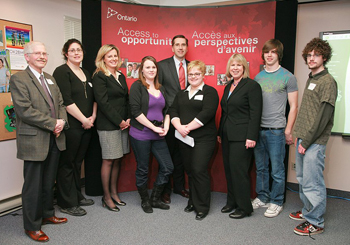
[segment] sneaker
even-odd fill
[[[302,211],[295,211],[297,212],[293,212],[289,214],[289,218],[293,219],[294,220],[305,220],[305,218],[303,216]]]
[[[294,233],[295,233],[302,236],[309,236],[315,234],[319,234],[324,232],[324,228],[318,227],[309,223],[310,222],[306,221],[305,222],[300,224],[294,229]]]
[[[74,207],[68,208],[61,208],[60,211],[64,213],[66,213],[73,216],[82,216],[87,214],[87,212],[82,208],[78,206]]]
[[[279,205],[271,203],[268,209],[265,211],[264,216],[267,217],[272,218],[270,217],[275,217],[283,210],[283,206],[279,206]]]
[[[260,200],[259,198],[255,198],[252,202],[252,205],[253,209],[257,209],[261,207],[269,207],[269,203],[265,203]]]

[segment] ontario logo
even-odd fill
[[[116,16],[117,19],[121,21],[130,21],[137,22],[137,17],[124,15],[121,14],[109,7],[108,6],[107,18],[109,18],[113,16]]]

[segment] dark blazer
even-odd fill
[[[131,126],[132,126],[140,130],[143,130],[144,126],[135,119],[137,117],[142,114],[143,114],[147,117],[149,102],[149,94],[146,87],[142,84],[140,80],[136,80],[132,85],[130,89],[130,105],[131,113],[132,117],[130,122]],[[164,118],[168,110],[168,107],[166,99],[166,94],[165,90],[163,86],[162,87],[161,85],[160,90],[164,98],[165,98],[166,104],[165,108],[163,110],[163,116]]]
[[[178,76],[174,59],[173,55],[172,57],[163,60],[159,62],[158,63],[159,70],[158,72],[159,76],[158,74],[159,83],[163,85],[165,88],[167,99],[166,99],[169,106],[171,106],[176,95],[181,89]],[[187,65],[189,62],[187,59],[186,61]]]
[[[108,131],[120,129],[119,125],[123,120],[127,120],[130,116],[129,97],[128,92],[128,88],[126,82],[125,77],[120,71],[119,79],[121,86],[118,82],[113,75],[107,76],[101,71],[94,75],[92,81],[95,100],[97,102],[98,106],[96,121],[96,128],[99,130],[104,130]]]
[[[54,78],[50,75],[44,72],[44,76],[46,80],[50,79],[53,83],[48,85],[53,101],[56,113],[56,119],[51,117],[50,108],[47,97],[40,83],[28,67],[23,71],[19,72],[11,76],[10,84],[12,97],[16,115],[17,157],[20,159],[27,161],[44,161],[49,153],[49,148],[50,138],[56,125],[58,119],[63,119],[67,121],[67,116],[61,93]],[[59,137],[55,138],[58,149],[62,151],[66,149],[64,131],[62,131]]]
[[[195,117],[205,125],[190,132],[189,135],[197,141],[216,140],[217,131],[215,123],[215,117],[219,101],[219,98],[216,89],[207,85],[203,85],[203,90],[199,90],[190,100],[189,97],[189,92],[185,90],[178,92],[171,107],[170,106],[169,112],[171,119],[175,117],[180,118],[181,124],[187,124],[191,122]]]
[[[221,116],[219,131],[219,136],[222,136],[224,124],[229,128],[227,137],[229,141],[244,141],[247,139],[257,141],[260,124],[262,109],[262,93],[260,85],[255,81],[249,78],[243,78],[234,90],[229,98],[227,99],[231,85],[233,80],[225,87],[223,96],[221,100],[222,115]]]

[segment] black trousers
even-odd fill
[[[173,191],[176,192],[181,192],[184,188],[185,190],[185,170],[183,160],[180,152],[179,145],[180,141],[179,140],[175,138],[175,129],[173,125],[170,125],[169,131],[168,132],[166,136],[166,140],[169,150],[174,166],[173,175],[172,173],[173,181]],[[169,177],[169,180],[167,184],[166,184],[163,192],[171,194],[171,180]]]
[[[216,143],[215,139],[211,140],[213,141],[196,142],[194,147],[189,146],[181,142],[180,143],[180,148],[182,156],[183,156],[185,169],[189,179],[189,184],[190,196],[188,204],[193,204],[197,212],[208,213],[210,208],[211,191],[210,176],[208,168],[212,155],[213,155]]]
[[[59,161],[56,184],[57,190],[57,204],[62,208],[68,208],[78,206],[80,200],[85,199],[81,192],[81,187],[80,183],[81,177],[81,166],[88,148],[91,137],[91,130],[78,129],[72,128],[65,131],[66,139],[66,150],[62,152]]]
[[[224,133],[222,140],[222,144],[223,158],[225,173],[227,182],[227,188],[228,192],[227,197],[227,205],[232,206],[239,209],[244,211],[249,214],[253,212],[253,211],[250,199],[250,186],[249,169],[253,152],[253,148],[246,149],[245,145],[245,141],[228,141],[228,140]]]
[[[41,229],[42,218],[46,218],[54,216],[53,197],[54,199],[53,187],[54,187],[58,163],[60,152],[56,145],[54,135],[51,135],[48,157],[43,161],[24,161],[24,182],[22,190],[22,203],[24,227],[27,230],[36,231]]]

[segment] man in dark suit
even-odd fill
[[[19,72],[12,76],[10,82],[12,97],[15,109],[17,121],[17,128],[16,132],[17,140],[17,158],[24,160],[24,182],[22,192],[22,198],[23,216],[25,233],[33,240],[41,242],[45,242],[50,239],[41,229],[41,225],[48,224],[59,224],[68,222],[66,218],[57,218],[54,213],[53,200],[53,190],[57,169],[60,151],[65,150],[65,136],[63,131],[67,126],[66,124],[67,116],[60,91],[53,77],[41,70],[46,66],[48,56],[44,44],[37,42],[30,42],[24,46],[24,55],[28,65],[26,70]]]
[[[188,62],[185,58],[188,48],[188,39],[182,35],[175,35],[172,40],[172,49],[174,56],[163,60],[158,63],[159,69],[159,81],[164,87],[166,91],[167,105],[171,106],[177,92],[187,87],[187,66]],[[180,154],[179,143],[175,136],[175,128],[171,125],[167,135],[166,139],[172,159],[174,165],[173,178],[173,192],[181,195],[187,198],[189,197],[189,193],[185,188],[185,175],[183,161]],[[171,201],[170,197],[171,189],[171,179],[164,189],[162,196],[162,201],[169,204]]]

